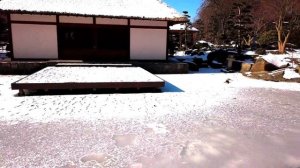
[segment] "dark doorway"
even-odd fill
[[[59,28],[59,59],[77,60],[100,61],[125,61],[129,60],[129,28],[126,26],[87,26],[79,25],[60,25]]]

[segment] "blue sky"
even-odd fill
[[[185,10],[189,12],[190,17],[191,15],[191,20],[192,22],[195,18],[197,14],[198,9],[202,3],[202,0],[162,0],[165,2],[170,6],[174,8],[179,12],[181,12]]]

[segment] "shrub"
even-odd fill
[[[208,54],[207,59],[208,64],[210,65],[214,62],[212,61],[216,61],[220,63],[225,63],[229,54],[227,51],[223,50],[218,50],[214,51]]]
[[[266,50],[262,48],[258,48],[255,52],[257,53],[255,54],[262,55],[266,55]]]
[[[275,41],[277,41],[276,31],[272,30],[268,31],[267,31],[261,34],[259,38],[258,37],[257,42],[261,45],[267,45]]]

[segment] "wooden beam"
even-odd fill
[[[14,50],[13,45],[12,30],[11,15],[9,12],[7,15],[8,29],[9,33],[8,31],[9,40],[8,38],[9,42],[9,47],[10,45],[9,49],[11,52],[11,59],[14,60]]]
[[[122,89],[128,89],[133,88],[131,89],[140,88],[158,88],[163,87],[165,83],[164,82],[160,82],[156,81],[158,82],[105,82],[87,83],[81,82],[83,83],[16,83],[16,82],[11,84],[12,89],[15,90],[25,90],[23,89],[30,90],[38,90],[40,89],[45,90],[49,90],[54,89],[52,90],[57,90],[64,89],[62,90],[69,89],[117,89],[115,88]]]

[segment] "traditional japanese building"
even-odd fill
[[[199,32],[199,30],[197,28],[190,26],[185,23],[179,23],[181,24],[177,24],[170,26],[170,35],[172,39],[172,41],[176,43],[176,46],[179,50],[186,49],[193,46],[195,43],[197,39],[197,35]],[[188,46],[185,46],[186,45]]]
[[[186,18],[164,3],[160,0],[0,0],[0,10],[7,14],[9,27],[9,34],[13,59],[44,59],[77,60],[75,59],[86,60],[120,61],[133,60],[166,60],[167,56],[167,42],[169,31],[169,26],[178,23],[187,22]]]

